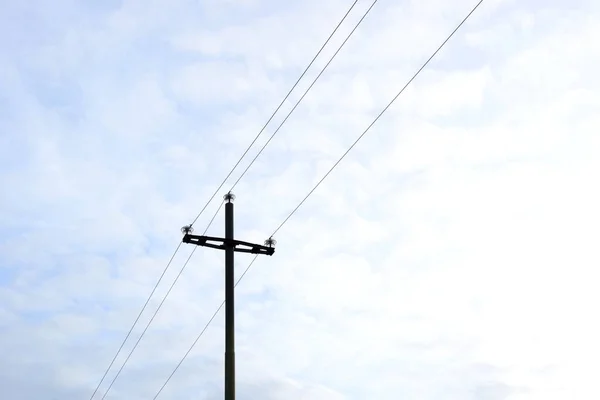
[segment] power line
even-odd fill
[[[92,400],[96,394],[106,377],[131,334],[133,330],[147,306],[149,302],[159,285],[171,264],[174,258],[178,252],[183,242],[180,242],[170,259],[159,278],[151,292],[137,316],[135,320],[121,344],[115,355],[109,365],[106,369],[101,379],[90,398]]]
[[[265,149],[289,118],[312,88],[327,69],[332,62],[367,16],[378,1],[379,0],[374,0],[370,7],[365,12],[353,28],[322,69],[302,95],[279,125],[252,160],[235,182],[229,191],[232,192]],[[355,1],[344,17],[345,18],[352,9],[356,3]]]
[[[132,348],[129,353],[122,365],[106,390],[104,394],[101,399],[104,400],[107,395],[125,367],[134,352],[162,307],[164,303],[170,294],[175,285],[184,271],[197,248],[198,247],[194,247],[190,254],[184,263],[178,274],[166,293],[163,297],[159,305],[148,322],[141,334]],[[210,227],[218,214],[220,207],[219,207],[211,219],[209,223],[204,231],[203,236],[207,232]],[[224,203],[222,201],[221,205]]]
[[[274,236],[296,212],[338,165],[388,109],[439,52],[480,6],[484,0],[480,0],[447,37],[442,43],[409,80],[384,108],[367,127],[355,141],[342,155],[331,168],[323,177],[309,192],[284,220],[277,228],[271,236]],[[223,306],[224,301],[218,308],[189,348],[178,364],[152,400],[156,400],[176,372],[191,352],[194,347],[205,332],[210,324]],[[250,263],[236,283],[236,287],[256,260],[257,255]]]
[[[391,100],[351,145],[334,164],[292,211],[276,229],[271,236],[274,236],[297,211],[321,184],[365,135],[380,118],[406,89],[417,77],[422,71],[454,35],[478,8],[484,0],[480,0],[461,22],[456,27],[442,43],[409,80],[395,96]]]
[[[252,141],[224,179],[197,215],[189,226],[191,228],[197,221],[204,212],[210,203],[229,178],[252,147],[297,86],[318,57],[358,2],[358,0],[355,0],[323,44],[283,99]],[[174,259],[180,248],[182,243],[180,242],[170,259],[146,301],[127,334],[103,375],[90,398],[92,400],[98,391],[123,348],[144,311]],[[113,381],[110,386],[115,382]]]
[[[355,0],[323,44],[291,88],[272,114],[249,145],[224,179],[198,214],[190,225],[190,227],[193,226],[198,219],[206,209],[210,203],[221,189],[245,156],[258,139],[288,98],[320,54],[345,20],[359,0]]]
[[[285,102],[317,58],[321,53],[355,6],[359,0],[355,0],[323,44],[300,76],[261,129],[225,178],[193,221],[189,226],[191,228],[205,210],[251,148]],[[185,268],[193,255],[196,249],[194,248],[167,292],[156,310],[119,370],[102,398],[103,400],[119,376],[151,324]],[[364,18],[364,15],[360,21],[319,74],[294,107],[277,129],[276,134],[282,126],[315,83],[332,61]],[[236,182],[236,185],[262,152],[266,146],[266,144],[254,158],[250,164]],[[204,233],[208,230],[222,205],[222,203],[213,216]],[[273,134],[267,143],[273,138]]]
[[[374,0],[374,1],[354,27],[326,64],[321,70],[317,76],[303,94],[286,116],[284,119],[262,147],[246,168],[235,182],[230,191],[232,191],[237,185],[264,150],[288,119],[305,97],[319,79],[351,37],[378,1],[379,0]]]

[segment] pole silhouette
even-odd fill
[[[234,271],[234,252],[242,252],[255,254],[274,255],[275,240],[271,238],[265,241],[265,245],[259,245],[234,239],[234,206],[233,201],[236,197],[230,192],[224,196],[225,202],[225,238],[194,235],[191,226],[186,226],[181,229],[184,234],[183,242],[200,246],[213,248],[225,251],[225,396],[225,400],[235,400],[235,301],[234,288],[235,284]]]

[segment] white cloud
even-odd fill
[[[295,399],[540,399],[597,397],[598,326],[595,321],[597,252],[600,193],[597,188],[600,82],[596,75],[598,10],[593,1],[565,4],[494,1],[485,4],[353,151],[276,236],[279,242],[275,256],[257,261],[238,288],[237,351],[238,398]],[[179,228],[194,217],[348,6],[350,2],[181,2],[127,2],[94,9],[63,2],[54,8],[10,5],[0,26],[13,29],[0,43],[7,57],[0,59],[0,178],[0,234],[0,387],[5,398],[17,399],[89,397],[179,240]],[[255,242],[265,239],[473,5],[469,2],[380,2],[236,189],[236,236]],[[151,398],[223,299],[222,253],[199,248],[108,398]],[[223,343],[221,314],[159,398],[222,397]],[[190,252],[187,244],[172,265],[136,332],[140,332]],[[362,1],[332,44],[333,49],[371,3]],[[281,110],[285,114],[308,85],[304,81]],[[195,225],[201,232],[217,206],[215,201]],[[250,259],[239,254],[236,273],[240,274]],[[282,118],[281,114],[257,144],[262,145]],[[209,233],[223,234],[221,214]]]

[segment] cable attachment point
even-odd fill
[[[230,191],[225,195],[223,196],[224,200],[225,200],[229,203],[233,202],[235,199],[235,195]]]
[[[271,237],[269,239],[265,240],[264,245],[270,247],[274,247],[276,245],[277,241]]]
[[[185,235],[187,235],[193,233],[194,230],[192,226],[191,225],[187,225],[181,228],[181,232]]]

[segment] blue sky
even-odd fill
[[[595,2],[487,0],[465,26],[277,236],[277,254],[257,261],[237,289],[238,398],[242,399],[409,399],[538,400],[598,398],[597,384],[600,328],[595,319],[600,214],[598,180],[600,81],[595,70],[599,62],[600,10]],[[193,219],[347,9],[352,1],[96,1],[0,2],[0,392],[3,398],[30,400],[42,398],[88,399],[181,237],[178,229]],[[474,5],[474,1],[379,1],[359,30],[236,188],[236,236],[262,243]],[[153,396],[223,299],[223,256],[219,252],[199,249],[107,399],[147,399]],[[219,315],[159,399],[222,398],[223,315]],[[371,2],[360,0],[346,23],[257,144],[262,145]],[[192,249],[184,245],[133,336],[139,334]],[[216,199],[195,226],[202,232],[219,203]],[[222,213],[208,234],[223,235]],[[251,259],[239,254],[236,273],[240,274]]]

